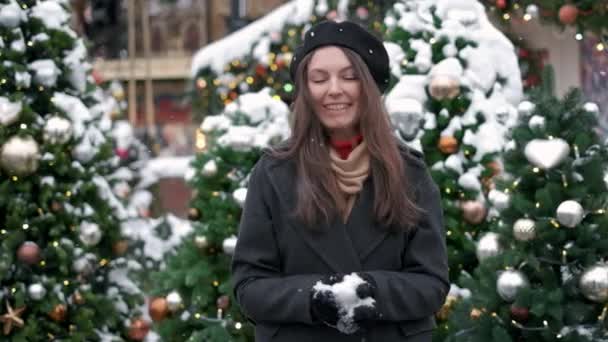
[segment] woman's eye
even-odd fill
[[[321,83],[325,81],[324,79],[312,79],[311,82],[316,83]]]
[[[349,80],[357,80],[358,78],[354,75],[346,75],[345,74],[344,79]]]

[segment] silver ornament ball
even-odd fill
[[[33,283],[35,284],[31,284],[28,288],[28,294],[30,298],[37,301],[43,299],[46,294],[46,289],[39,283]]]
[[[75,260],[72,267],[75,272],[84,276],[88,276],[94,273],[96,268],[97,258],[94,254],[88,253],[83,256]]]
[[[241,207],[243,207],[246,200],[247,190],[247,188],[238,188],[233,192],[232,196],[236,203]]]
[[[22,109],[22,105],[21,102],[11,102],[7,97],[0,96],[0,124],[7,126],[11,124],[16,122]]]
[[[533,18],[537,18],[539,14],[539,10],[538,6],[534,4],[531,4],[527,6],[525,12]]]
[[[510,200],[510,196],[507,194],[503,192],[498,190],[493,189],[489,191],[488,196],[489,201],[491,202],[494,207],[495,208],[500,211],[505,209],[509,206]]]
[[[202,175],[206,177],[212,177],[216,175],[218,171],[217,165],[215,161],[216,160],[210,160],[204,164],[202,171]]]
[[[236,236],[232,236],[228,238],[226,238],[223,242],[223,249],[224,253],[231,255],[233,254],[236,246],[237,241],[237,237]]]
[[[583,105],[583,109],[587,112],[591,114],[595,115],[599,114],[600,110],[599,107],[596,103],[592,102],[588,102]]]
[[[492,232],[488,232],[482,236],[479,240],[477,244],[476,250],[476,254],[480,262],[490,257],[496,256],[502,252],[502,247],[499,240],[499,234]]]
[[[583,220],[585,215],[583,207],[577,202],[572,200],[562,202],[557,209],[557,218],[560,223],[565,226],[570,228],[574,228]]]
[[[515,238],[520,241],[529,241],[535,238],[536,232],[535,222],[530,219],[518,219],[513,226],[513,234]]]
[[[70,121],[66,119],[59,116],[52,116],[46,123],[44,127],[44,132],[43,136],[45,142],[52,144],[63,144],[69,141],[72,136],[72,125]]]
[[[608,265],[596,265],[585,271],[581,277],[579,283],[579,287],[584,296],[590,300],[599,303],[605,303],[608,299]]]
[[[499,296],[504,300],[508,302],[514,301],[516,297],[518,292],[523,288],[527,288],[530,286],[527,278],[524,273],[518,270],[507,270],[502,272],[499,276],[497,280],[496,286]]]
[[[9,139],[2,147],[0,154],[0,163],[7,172],[19,176],[24,176],[34,173],[38,168],[40,155],[39,152],[39,147],[36,141],[30,136],[21,137],[19,136],[14,136]]]
[[[88,246],[93,246],[97,245],[100,241],[102,237],[102,233],[99,227],[96,223],[92,223],[84,221],[80,224],[79,237],[81,241]]]
[[[174,291],[173,291],[166,296],[167,306],[170,311],[175,312],[181,309],[183,302],[183,300],[181,296],[178,292]]]
[[[518,112],[519,115],[522,116],[526,117],[531,115],[534,111],[536,106],[535,104],[529,101],[524,101],[519,104],[517,108]]]

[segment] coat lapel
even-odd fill
[[[318,229],[312,229],[299,222],[294,218],[288,217],[288,213],[285,213],[284,222],[292,228],[294,232],[300,236],[304,241],[324,262],[333,272],[340,273],[347,273],[361,270],[361,264],[353,245],[347,233],[345,225],[338,220],[335,221],[330,224],[324,224]],[[286,208],[290,211],[295,207],[296,197],[295,167],[293,163],[285,162],[279,162],[277,165],[268,165],[272,170],[268,170],[272,176],[270,178],[281,203],[281,207]]]
[[[374,193],[373,182],[369,178],[365,183],[359,198],[354,207],[348,222],[348,230],[353,232],[354,243],[360,262],[363,263],[366,259],[381,243],[389,235],[389,230],[385,227],[381,227],[375,220],[373,213]]]

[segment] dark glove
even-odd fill
[[[352,273],[348,275],[338,274],[327,276],[317,282],[311,290],[311,311],[313,318],[333,327],[346,334],[352,334],[380,317],[375,305],[375,282],[370,275],[363,273]]]

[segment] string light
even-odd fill
[[[65,285],[63,286],[69,286],[70,282],[68,280],[64,280],[63,284]]]
[[[202,129],[198,128],[196,131],[196,148],[200,151],[204,150],[205,149],[207,145],[206,141],[206,137]]]
[[[16,182],[17,180],[18,182],[18,177],[17,176],[13,176],[12,179],[12,180]]]
[[[23,224],[22,228],[25,230],[26,230],[30,227],[29,226],[26,222],[26,224]]]
[[[246,82],[249,84],[253,84],[254,82],[254,78],[250,76],[249,75],[246,79]]]
[[[600,42],[600,44],[599,42],[596,46],[596,49],[601,52],[602,51],[605,49],[605,45],[604,44]]]
[[[525,21],[529,21],[532,20],[532,16],[529,14],[525,14],[523,17],[523,18]]]
[[[503,19],[506,21],[510,20],[511,17],[509,13],[505,13],[503,16]]]
[[[25,123],[21,123],[23,124],[20,124],[20,128],[23,129],[27,129],[27,125]]]
[[[575,39],[579,41],[583,39],[583,35],[580,33],[578,33],[575,35]]]

